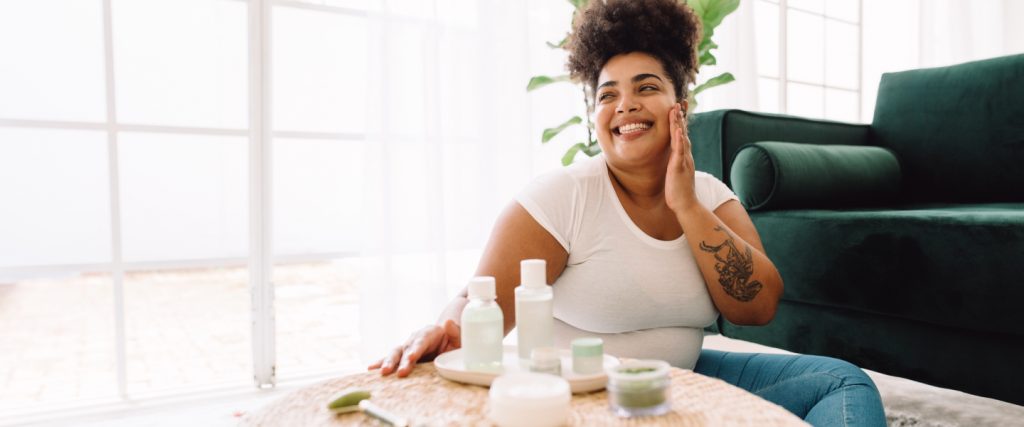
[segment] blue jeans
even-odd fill
[[[734,353],[703,349],[694,370],[701,374],[721,379],[783,407],[815,426],[885,426],[886,422],[880,396],[872,380],[859,368],[845,361],[822,356],[748,353]]]

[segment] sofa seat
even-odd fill
[[[1024,259],[1024,203],[991,203],[987,204],[922,205],[866,210],[789,210],[756,212],[751,215],[769,254],[785,279],[784,301],[853,310],[944,326],[1019,335],[1019,307],[1024,298],[1024,280],[1007,281],[1010,276],[1019,278]]]

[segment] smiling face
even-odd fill
[[[598,78],[595,96],[594,124],[599,144],[609,163],[619,168],[640,167],[659,164],[667,162],[670,139],[669,112],[676,102],[674,87],[662,65],[656,58],[646,53],[634,52],[615,56],[607,61]]]

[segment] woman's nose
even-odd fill
[[[620,98],[620,102],[617,106],[616,111],[617,113],[621,113],[638,111],[640,108],[640,104],[636,102],[634,97],[629,95],[625,95]]]

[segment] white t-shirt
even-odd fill
[[[568,348],[571,340],[578,337],[595,336],[604,339],[606,353],[617,357],[661,359],[679,368],[692,369],[699,355],[703,340],[703,328],[713,323],[719,314],[710,297],[703,278],[684,235],[672,241],[658,240],[644,233],[628,216],[613,188],[604,156],[600,155],[538,177],[516,197],[517,202],[566,249],[569,255],[565,269],[553,285],[556,347]],[[697,171],[695,175],[695,190],[700,203],[712,211],[725,202],[738,199],[727,186],[710,174]]]

